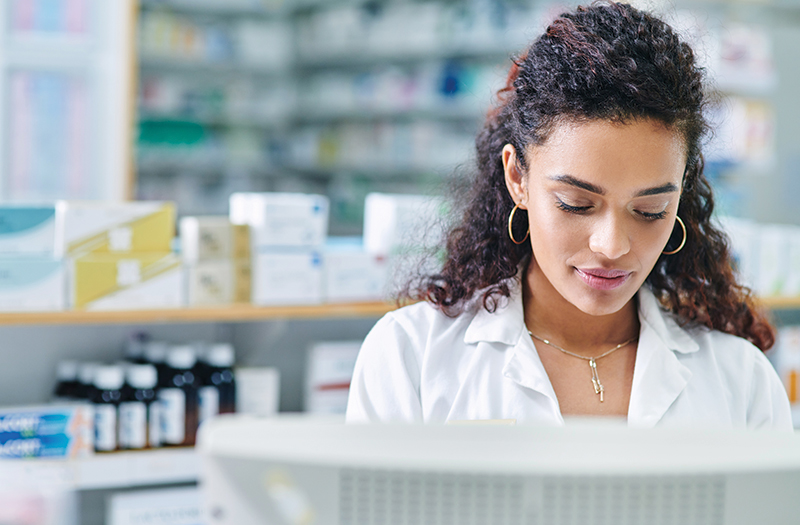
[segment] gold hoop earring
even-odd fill
[[[662,251],[662,254],[667,255],[672,255],[677,253],[682,250],[685,245],[687,238],[687,231],[684,223],[679,216],[676,216],[676,220],[680,225],[682,229],[683,233],[683,237],[682,241],[677,249],[668,252],[666,251]]]
[[[513,219],[516,212],[520,204],[516,204],[512,210],[509,217],[508,224],[508,232],[509,236],[513,243],[518,245],[524,243],[527,239],[530,233],[529,227],[525,237],[522,241],[516,241],[513,234],[512,227]]]

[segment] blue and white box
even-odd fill
[[[253,253],[265,248],[286,247],[318,247],[326,242],[329,214],[329,199],[322,195],[294,193],[266,192],[268,193],[233,193],[230,198],[230,219],[233,224],[250,225],[251,246]]]
[[[65,266],[62,261],[49,256],[21,255],[0,256],[0,312],[60,311],[65,309],[66,297]]]
[[[53,253],[55,242],[55,205],[33,206],[0,204],[0,253],[4,254],[17,253],[46,255]]]
[[[323,286],[322,257],[320,251],[299,249],[293,250],[285,249],[283,250],[264,250],[254,254],[252,272],[252,303],[263,306],[320,304],[323,298]]]
[[[0,410],[0,458],[59,457],[84,457],[94,453],[94,414],[92,405],[83,402],[73,404],[9,408]]]
[[[326,302],[332,303],[380,301],[389,297],[389,266],[387,257],[380,254],[370,253],[365,250],[360,238],[332,237],[324,247],[324,298]]]

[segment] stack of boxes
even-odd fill
[[[226,216],[205,216],[203,217],[183,217],[180,222],[181,255],[184,265],[186,302],[187,306],[216,306],[237,303],[249,303],[251,296],[251,258],[249,226],[232,224]]]
[[[54,255],[56,214],[55,206],[19,206],[7,205],[0,206],[0,311],[56,311],[65,309],[65,266]]]
[[[175,208],[171,202],[128,202],[120,203],[59,201],[56,205],[56,222],[55,255],[67,261],[70,305],[74,310],[157,309],[182,307],[182,269],[180,261],[171,251],[174,236]]]
[[[329,202],[327,196],[290,193],[233,193],[230,198],[230,220],[233,224],[250,226],[252,262],[252,303],[256,305],[318,304],[323,302],[322,248],[326,240],[329,214]]]

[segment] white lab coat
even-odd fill
[[[356,363],[347,409],[347,421],[441,422],[456,420],[514,419],[519,423],[564,424],[556,395],[524,323],[522,298],[518,284],[494,314],[477,305],[455,318],[449,318],[428,303],[418,303],[387,314],[374,327],[364,341]],[[627,419],[629,427],[675,426],[705,426],[735,428],[769,427],[792,430],[790,406],[784,387],[764,354],[744,339],[699,326],[682,327],[659,304],[652,292],[644,285],[637,294],[641,327]]]

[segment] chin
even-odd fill
[[[602,316],[614,314],[618,312],[630,302],[636,292],[617,290],[612,293],[591,291],[583,290],[585,291],[577,291],[570,294],[564,295],[565,299],[582,312],[588,315],[597,316]]]

